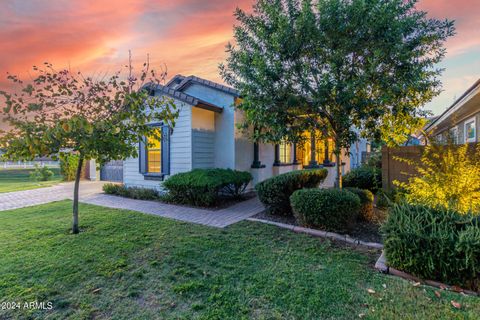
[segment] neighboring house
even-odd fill
[[[427,125],[424,129],[428,136],[436,139],[441,142],[445,142],[450,137],[453,141],[453,142],[458,144],[480,142],[480,78],[448,108],[438,117]]]
[[[166,96],[172,98],[180,111],[174,128],[169,128],[162,123],[154,123],[162,135],[161,141],[151,141],[153,146],[147,147],[149,137],[145,137],[145,143],[140,144],[138,157],[125,160],[123,164],[123,182],[128,186],[160,188],[160,182],[174,174],[198,168],[228,168],[251,172],[254,177],[254,184],[277,174],[309,167],[317,167],[321,164],[331,165],[333,143],[331,139],[311,139],[310,133],[305,133],[309,138],[308,142],[301,146],[290,144],[282,144],[276,145],[251,142],[245,134],[237,128],[236,123],[242,122],[242,113],[234,108],[239,102],[239,93],[235,89],[197,77],[177,75],[164,86],[159,85],[151,90],[151,96]],[[351,150],[354,167],[359,165],[362,152],[366,151],[367,143],[362,140],[354,144]],[[345,151],[343,171],[349,171],[351,166],[349,153]]]

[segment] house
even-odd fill
[[[424,130],[429,137],[432,137],[441,142],[445,141],[450,137],[455,144],[472,143],[480,141],[480,79],[479,79],[466,91],[448,108],[438,117],[429,123]]]
[[[179,109],[179,116],[173,129],[159,123],[151,124],[159,129],[162,137],[161,141],[151,141],[149,137],[145,137],[145,143],[140,143],[138,157],[126,159],[123,163],[123,183],[128,186],[160,188],[161,181],[174,174],[198,168],[229,168],[251,172],[254,178],[254,184],[274,175],[307,167],[331,166],[333,143],[332,139],[312,139],[311,134],[305,133],[309,138],[308,142],[301,146],[287,143],[275,145],[251,142],[246,134],[237,128],[236,123],[242,122],[242,112],[234,108],[240,98],[237,90],[199,77],[177,75],[165,85],[158,85],[151,89],[151,96],[166,96],[172,98]],[[345,151],[343,168],[344,172],[360,164],[362,152],[366,151],[367,145],[365,140],[360,140],[352,146],[350,153]]]

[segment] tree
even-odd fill
[[[25,84],[18,76],[8,75],[8,79],[14,83],[11,92],[0,91],[4,99],[3,116],[12,129],[0,135],[0,146],[6,149],[4,157],[22,160],[27,160],[42,156],[57,156],[60,151],[67,150],[78,155],[74,187],[73,218],[72,232],[76,235],[79,231],[78,212],[78,197],[82,166],[85,160],[94,159],[101,165],[111,160],[118,160],[137,155],[137,147],[142,136],[158,135],[156,130],[149,126],[150,122],[159,120],[173,127],[178,113],[172,99],[150,96],[149,91],[150,86],[160,83],[165,77],[165,72],[158,73],[154,70],[150,70],[148,60],[144,65],[138,77],[134,76],[130,58],[129,64],[122,68],[127,74],[120,71],[109,77],[96,78],[85,76],[80,72],[66,70],[56,71],[50,63],[46,63],[41,67],[32,67],[37,76],[30,82]]]
[[[435,66],[445,55],[444,41],[454,34],[453,22],[428,18],[426,13],[415,8],[416,0],[317,0],[258,0],[250,15],[237,8],[235,15],[239,23],[234,29],[235,45],[227,45],[228,58],[225,64],[220,65],[220,71],[225,81],[239,90],[244,99],[237,107],[245,112],[245,127],[263,128],[256,132],[254,139],[275,142],[280,138],[293,142],[301,132],[320,126],[334,139],[337,164],[337,186],[342,187],[340,165],[342,148],[348,149],[359,136],[377,139],[392,132],[385,130],[385,123],[389,122],[399,127],[394,130],[395,138],[389,140],[397,142],[407,138],[404,133],[412,131],[400,127],[418,126],[418,118],[424,114],[421,107],[440,93],[441,83],[439,79],[442,70]]]

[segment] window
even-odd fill
[[[162,180],[164,176],[170,174],[170,137],[171,131],[169,127],[161,124],[153,125],[153,133],[149,136],[143,137],[139,144],[139,173],[143,174],[146,180]]]
[[[476,122],[475,118],[471,118],[465,122],[465,142],[475,142],[476,140]]]
[[[146,159],[147,161],[147,173],[162,173],[161,162],[161,148],[162,142],[161,135],[161,131],[159,128],[155,130],[155,134],[153,134],[147,138],[147,143],[146,147],[147,151],[146,153],[147,155]]]
[[[279,145],[280,152],[279,155],[279,159],[281,163],[291,163],[291,145],[286,143],[283,143]]]
[[[454,144],[459,144],[459,139],[458,126],[451,128],[450,130],[450,138]]]

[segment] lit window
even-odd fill
[[[279,145],[280,152],[279,157],[280,155],[280,159],[279,159],[281,163],[291,163],[291,145],[286,143],[283,143]]]
[[[155,129],[155,134],[151,135],[152,136],[147,137],[147,173],[161,173],[161,129]]]
[[[474,118],[467,120],[465,123],[465,142],[475,142],[476,140],[476,123],[475,118]]]

